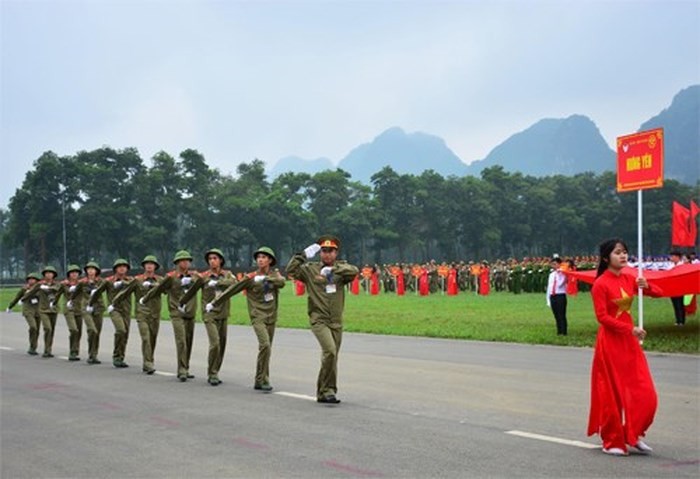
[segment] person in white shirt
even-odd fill
[[[556,321],[557,331],[557,335],[567,335],[567,320],[566,316],[567,300],[566,292],[567,280],[565,273],[561,271],[561,265],[562,261],[560,257],[554,257],[551,262],[552,271],[549,275],[546,293],[546,304],[551,308]]]

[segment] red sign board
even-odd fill
[[[659,188],[663,186],[663,129],[659,128],[617,138],[617,191],[622,192],[646,189]]]

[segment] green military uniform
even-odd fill
[[[230,302],[228,298],[221,301],[214,302],[221,294],[225,290],[237,282],[235,276],[229,271],[221,269],[217,272],[209,270],[199,275],[193,284],[180,300],[181,307],[187,304],[191,299],[195,298],[198,290],[202,289],[201,302],[202,315],[209,342],[208,361],[208,383],[215,386],[221,383],[218,374],[222,364],[227,342],[228,319],[230,314]],[[218,255],[221,259],[221,266],[225,265],[225,259],[221,250],[215,248],[205,252],[205,261],[212,254]]]
[[[322,349],[322,360],[317,382],[317,401],[322,402],[336,402],[337,384],[337,361],[342,338],[343,314],[345,295],[345,285],[351,282],[358,273],[358,268],[343,261],[336,261],[330,268],[330,272],[321,276],[321,269],[325,267],[321,262],[308,262],[306,253],[297,253],[291,259],[287,267],[287,273],[294,278],[305,283],[308,295],[308,312],[311,328]],[[318,242],[322,247],[333,247],[323,245],[333,245],[337,248],[341,242],[335,238],[326,236],[320,238]]]
[[[78,295],[84,308],[82,316],[86,328],[88,339],[88,364],[101,364],[97,357],[99,350],[99,344],[103,321],[103,317],[105,309],[104,302],[100,292],[104,290],[106,280],[99,276],[101,270],[99,266],[96,262],[88,262],[84,269],[86,273],[91,268],[96,269],[96,276],[93,281],[88,277],[82,278],[79,283]]]
[[[142,298],[162,280],[161,276],[155,274],[151,275],[145,273],[136,276],[130,284],[116,295],[113,301],[116,303],[133,293],[136,303],[136,319],[141,339],[141,347],[143,360],[142,371],[150,375],[155,373],[154,360],[154,355],[160,323],[162,304],[160,296],[155,296],[147,302],[141,302]],[[157,270],[160,266],[157,259],[154,255],[147,255],[142,261],[142,266],[149,262],[156,265]]]
[[[21,299],[23,302],[32,300],[30,299],[36,296],[39,300],[38,306],[41,323],[44,329],[44,352],[43,357],[49,358],[53,356],[52,351],[52,347],[58,311],[57,305],[60,298],[63,293],[63,285],[55,281],[47,282],[45,279],[37,283],[24,294]],[[54,272],[54,279],[57,274],[55,267],[47,266],[42,271],[42,277],[47,272]]]
[[[269,366],[271,354],[271,346],[273,341],[277,319],[279,290],[285,286],[285,281],[278,270],[271,270],[266,274],[260,271],[252,273],[239,282],[229,287],[211,303],[215,308],[232,296],[242,291],[246,291],[247,305],[250,319],[259,344],[254,385],[255,390],[272,391],[269,379]],[[277,261],[273,250],[267,247],[261,247],[253,254],[254,258],[261,253],[268,255],[272,259],[270,266],[274,266]]]
[[[129,287],[130,283],[134,281],[134,278],[126,275],[122,277],[112,275],[105,280],[97,289],[95,293],[90,300],[91,301],[105,290],[109,304],[108,313],[115,329],[114,338],[113,361],[113,365],[118,368],[124,368],[129,366],[125,362],[125,357],[131,320],[132,303],[130,294],[123,295],[116,299],[118,294],[123,290]],[[125,259],[119,258],[113,264],[113,272],[119,266],[126,266],[128,272],[130,265]]]
[[[36,297],[30,297],[27,301],[22,301],[22,297],[29,291],[30,287],[25,284],[18,292],[8,306],[8,311],[12,309],[16,304],[20,303],[22,307],[22,314],[29,327],[29,345],[28,354],[33,355],[37,355],[38,338],[41,323],[41,319],[39,313],[39,299]],[[40,281],[42,276],[34,272],[27,275],[26,280],[33,279]]]
[[[195,378],[189,372],[189,365],[192,347],[196,309],[196,298],[192,297],[183,308],[180,308],[180,299],[191,287],[199,275],[195,272],[189,270],[184,273],[173,271],[169,273],[153,288],[145,294],[142,299],[145,304],[164,293],[168,293],[168,306],[170,318],[174,332],[177,352],[178,372],[178,377],[181,381],[185,381],[189,378]],[[192,256],[185,249],[176,253],[173,263],[177,265],[180,260],[192,260]]]
[[[83,308],[82,301],[83,297],[80,293],[80,284],[79,280],[72,282],[67,279],[62,282],[64,290],[65,301],[63,308],[63,312],[69,331],[69,361],[76,361],[80,359],[79,355],[80,341],[82,336],[83,318],[82,320]],[[72,263],[68,268],[67,272],[68,274],[74,271],[81,273],[81,267]]]

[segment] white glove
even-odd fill
[[[121,288],[121,287],[123,283],[120,279],[119,281],[114,282],[113,285],[116,289]]]
[[[180,305],[179,307],[178,305],[178,309],[181,313],[185,313],[186,311],[186,305]]]
[[[144,305],[145,304],[144,297],[139,298],[139,301],[138,301],[140,305]]]
[[[331,272],[332,272],[332,267],[328,266],[322,267],[320,271],[321,275],[326,276]]]
[[[54,301],[50,301],[49,304],[49,308],[52,309],[55,307],[55,303]]]
[[[45,291],[49,290],[51,288],[47,285],[43,284],[40,286],[40,290],[41,289]]]
[[[144,287],[150,287],[152,283],[149,281],[144,281],[143,284]]]
[[[307,259],[311,259],[321,250],[321,246],[319,244],[315,243],[313,243],[303,250],[305,254]]]
[[[70,300],[66,303],[66,306],[67,308],[72,310],[73,308],[73,302],[74,301]]]
[[[110,304],[107,309],[108,314],[109,313],[112,313],[114,310],[114,306],[111,304]]]
[[[23,301],[21,300],[19,300],[17,304],[20,306],[24,305],[23,304]]]
[[[218,284],[218,280],[210,280],[207,284],[208,287],[214,287]]]
[[[265,275],[257,275],[253,277],[254,282],[259,283],[265,280]]]
[[[205,310],[208,314],[210,312],[214,309],[214,305],[211,303],[207,303],[205,306]]]
[[[88,313],[92,313],[94,311],[94,307],[92,306],[88,306],[87,305],[86,310]]]
[[[69,292],[71,293],[75,292],[76,288],[76,287],[77,286],[73,285],[69,287]]]
[[[185,277],[181,278],[181,283],[184,287],[185,286],[190,284],[192,280],[191,277]]]
[[[96,289],[92,289],[90,292],[90,296],[92,297],[96,292],[97,291]]]

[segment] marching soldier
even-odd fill
[[[30,355],[38,355],[37,350],[39,331],[41,323],[41,319],[39,313],[39,299],[35,296],[23,301],[22,298],[35,284],[41,280],[41,276],[37,272],[32,272],[25,278],[26,284],[20,289],[15,297],[9,304],[7,308],[7,313],[17,304],[22,305],[22,313],[29,327],[29,348],[27,352]]]
[[[209,270],[199,275],[193,284],[180,300],[180,308],[184,308],[189,301],[195,298],[198,290],[202,289],[201,301],[202,309],[202,315],[209,341],[208,364],[208,383],[213,386],[217,386],[222,383],[218,376],[223,360],[227,339],[228,319],[230,315],[230,304],[229,300],[214,302],[224,290],[238,281],[230,271],[223,269],[225,259],[222,251],[217,248],[213,248],[205,253],[205,260],[209,266]]]
[[[63,282],[65,300],[63,311],[69,331],[69,361],[80,361],[79,355],[80,343],[82,335],[83,323],[82,314],[83,310],[82,297],[80,293],[80,281],[81,267],[72,263],[68,268],[67,273],[68,277]]]
[[[155,374],[154,361],[154,354],[160,322],[161,308],[161,298],[158,296],[141,305],[140,299],[162,279],[155,272],[160,266],[157,259],[154,255],[148,255],[142,260],[141,264],[144,269],[144,273],[136,276],[131,283],[114,297],[113,302],[120,303],[122,299],[133,293],[137,302],[136,307],[136,318],[141,340],[143,362],[142,371],[149,375]]]
[[[184,383],[188,379],[193,379],[195,375],[189,374],[189,365],[191,354],[194,331],[194,326],[196,311],[196,299],[194,295],[184,306],[180,307],[180,299],[191,287],[198,276],[196,272],[189,270],[193,258],[187,250],[180,250],[175,255],[173,262],[176,266],[175,270],[167,274],[158,284],[139,300],[140,305],[146,304],[155,298],[159,298],[162,293],[168,293],[168,306],[170,318],[174,332],[177,352],[178,371],[177,376],[180,381]]]
[[[341,344],[345,293],[345,285],[351,282],[358,273],[358,268],[343,261],[338,261],[337,257],[340,241],[332,236],[322,236],[318,241],[292,257],[287,267],[288,274],[305,283],[308,290],[308,309],[311,328],[322,349],[322,361],[317,383],[317,401],[321,403],[336,404],[341,401],[337,398],[337,365],[339,349]],[[320,262],[308,262],[320,251]]]
[[[97,292],[106,280],[100,277],[101,270],[99,265],[96,262],[92,261],[87,263],[84,269],[86,277],[80,280],[78,293],[80,297],[80,303],[85,306],[85,311],[82,317],[85,323],[88,339],[88,357],[87,364],[93,365],[102,363],[97,358],[105,308],[103,298]]]
[[[113,263],[113,275],[107,278],[97,289],[88,302],[92,306],[94,301],[98,300],[102,291],[106,291],[107,297],[109,304],[107,310],[115,329],[114,339],[113,360],[114,367],[119,368],[125,368],[129,366],[124,362],[129,333],[131,318],[132,303],[130,295],[126,294],[117,298],[117,296],[122,290],[127,289],[134,278],[126,275],[130,269],[130,265],[127,260],[120,258]]]
[[[206,304],[206,309],[214,310],[227,302],[230,297],[242,291],[246,291],[247,304],[251,323],[258,339],[259,347],[254,384],[254,389],[269,393],[273,389],[269,381],[269,368],[271,349],[277,318],[279,290],[285,286],[285,281],[278,270],[271,269],[277,262],[274,251],[268,247],[260,247],[254,252],[253,256],[257,264],[257,271],[252,273],[236,284],[230,286],[211,302]]]
[[[43,358],[53,358],[52,347],[58,311],[57,306],[57,302],[63,293],[63,286],[54,280],[57,276],[57,272],[55,268],[51,266],[46,266],[42,271],[43,279],[35,284],[23,295],[21,299],[23,303],[37,297],[39,301],[38,305],[39,313],[44,332],[44,351]]]

